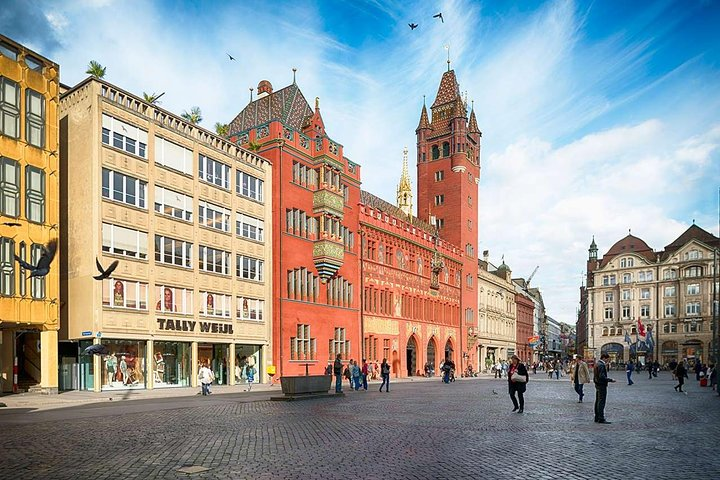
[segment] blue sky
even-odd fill
[[[483,136],[479,251],[489,250],[491,263],[499,264],[502,254],[516,276],[527,277],[536,265],[541,266],[532,283],[543,292],[549,316],[573,324],[589,244],[594,234],[602,255],[630,230],[659,251],[693,222],[718,235],[718,187],[720,183],[720,34],[720,2],[711,0],[658,1],[654,2],[585,1],[354,1],[314,2],[277,0],[261,2],[94,0],[56,1],[6,0],[0,15],[0,31],[61,64],[61,81],[71,86],[82,80],[89,60],[95,59],[107,67],[107,80],[136,94],[165,92],[161,106],[176,113],[199,105],[207,128],[232,119],[248,101],[249,89],[265,78],[277,89],[292,82],[292,67],[297,67],[297,82],[309,100],[318,96],[329,136],[344,145],[346,156],[363,166],[363,188],[393,202],[405,145],[413,151],[423,94],[432,104],[445,65],[447,44],[462,89],[473,102]],[[445,23],[431,17],[441,10]],[[413,32],[406,25],[411,22],[420,24]],[[238,59],[229,62],[226,52]]]

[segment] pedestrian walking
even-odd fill
[[[363,359],[363,363],[361,371],[362,385],[363,388],[366,392],[368,388],[368,378],[369,368],[366,359]]]
[[[589,383],[589,370],[586,362],[583,361],[583,356],[579,354],[575,356],[575,362],[571,365],[570,374],[570,378],[575,390],[578,395],[578,403],[582,403],[584,395],[583,388],[585,384]]]
[[[687,373],[686,367],[683,362],[679,362],[677,366],[675,371],[675,375],[678,380],[678,385],[674,386],[675,391],[678,391],[682,393],[687,393],[683,391],[684,380],[685,380]]]
[[[717,382],[717,369],[716,369],[714,364],[711,364],[709,369],[708,372],[708,377],[710,386],[712,390],[715,390]]]
[[[342,393],[342,379],[343,367],[341,358],[341,354],[337,354],[333,366],[333,372],[336,381],[335,390],[336,393]]]
[[[626,371],[628,383],[628,385],[633,385],[634,383],[632,380],[632,374],[634,370],[634,363],[631,361],[627,363],[626,367]]]
[[[494,366],[494,378],[501,378],[502,376],[502,366],[500,362],[497,362]]]
[[[351,387],[356,391],[359,391],[360,385],[361,371],[357,361],[352,361],[352,364],[350,368],[352,379]]]
[[[382,381],[379,391],[382,392],[383,386],[387,387],[386,388],[386,392],[389,392],[389,386],[390,366],[387,362],[386,358],[384,358],[380,366],[380,370]]]
[[[700,374],[702,371],[702,363],[698,360],[696,359],[694,367],[694,369],[696,376],[696,381],[700,382]]]
[[[529,379],[528,371],[525,365],[521,363],[517,355],[513,355],[509,366],[508,375],[509,394],[514,406],[512,412],[524,413],[524,394],[526,390],[526,385]],[[516,393],[518,398],[516,400]]]
[[[352,376],[352,372],[351,370],[353,362],[353,358],[352,360],[351,358],[348,364],[345,368],[343,372],[343,376],[348,380],[350,389],[352,390],[353,389]]]
[[[203,396],[211,394],[210,387],[215,378],[214,374],[210,368],[206,364],[202,364],[202,365],[198,373],[199,380],[201,384],[201,392]]]
[[[612,423],[605,419],[604,411],[607,397],[607,388],[608,384],[616,381],[608,377],[608,370],[607,363],[610,358],[608,353],[602,353],[600,359],[596,364],[594,368],[594,381],[596,389],[596,397],[594,409],[595,417],[594,421],[597,423],[608,424]]]

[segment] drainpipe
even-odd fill
[[[279,300],[278,316],[279,314],[279,362],[277,370],[277,378],[280,379],[282,375],[284,358],[283,353],[283,347],[284,343],[283,336],[283,318],[282,314],[283,308],[282,285],[278,279],[274,280],[278,282],[279,294],[278,296]],[[283,163],[283,151],[284,141],[280,139],[279,148],[279,160],[278,164],[279,172],[279,185],[275,188],[279,188],[279,199],[278,214],[281,220],[283,202],[282,201],[283,185],[282,181]],[[282,247],[284,232],[280,227],[279,244],[279,270],[281,276],[282,272],[283,247]],[[278,224],[282,225],[283,221],[279,221]]]

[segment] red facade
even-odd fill
[[[515,296],[516,308],[516,354],[524,363],[532,363],[534,359],[534,352],[529,344],[529,339],[533,336],[534,310],[534,302],[526,296],[517,292]]]

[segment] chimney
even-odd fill
[[[271,94],[272,94],[273,90],[272,86],[270,82],[266,80],[263,80],[259,82],[257,89],[258,94],[257,97],[259,99]]]
[[[483,253],[483,261],[486,263],[488,263],[489,257],[489,250],[484,250]]]

